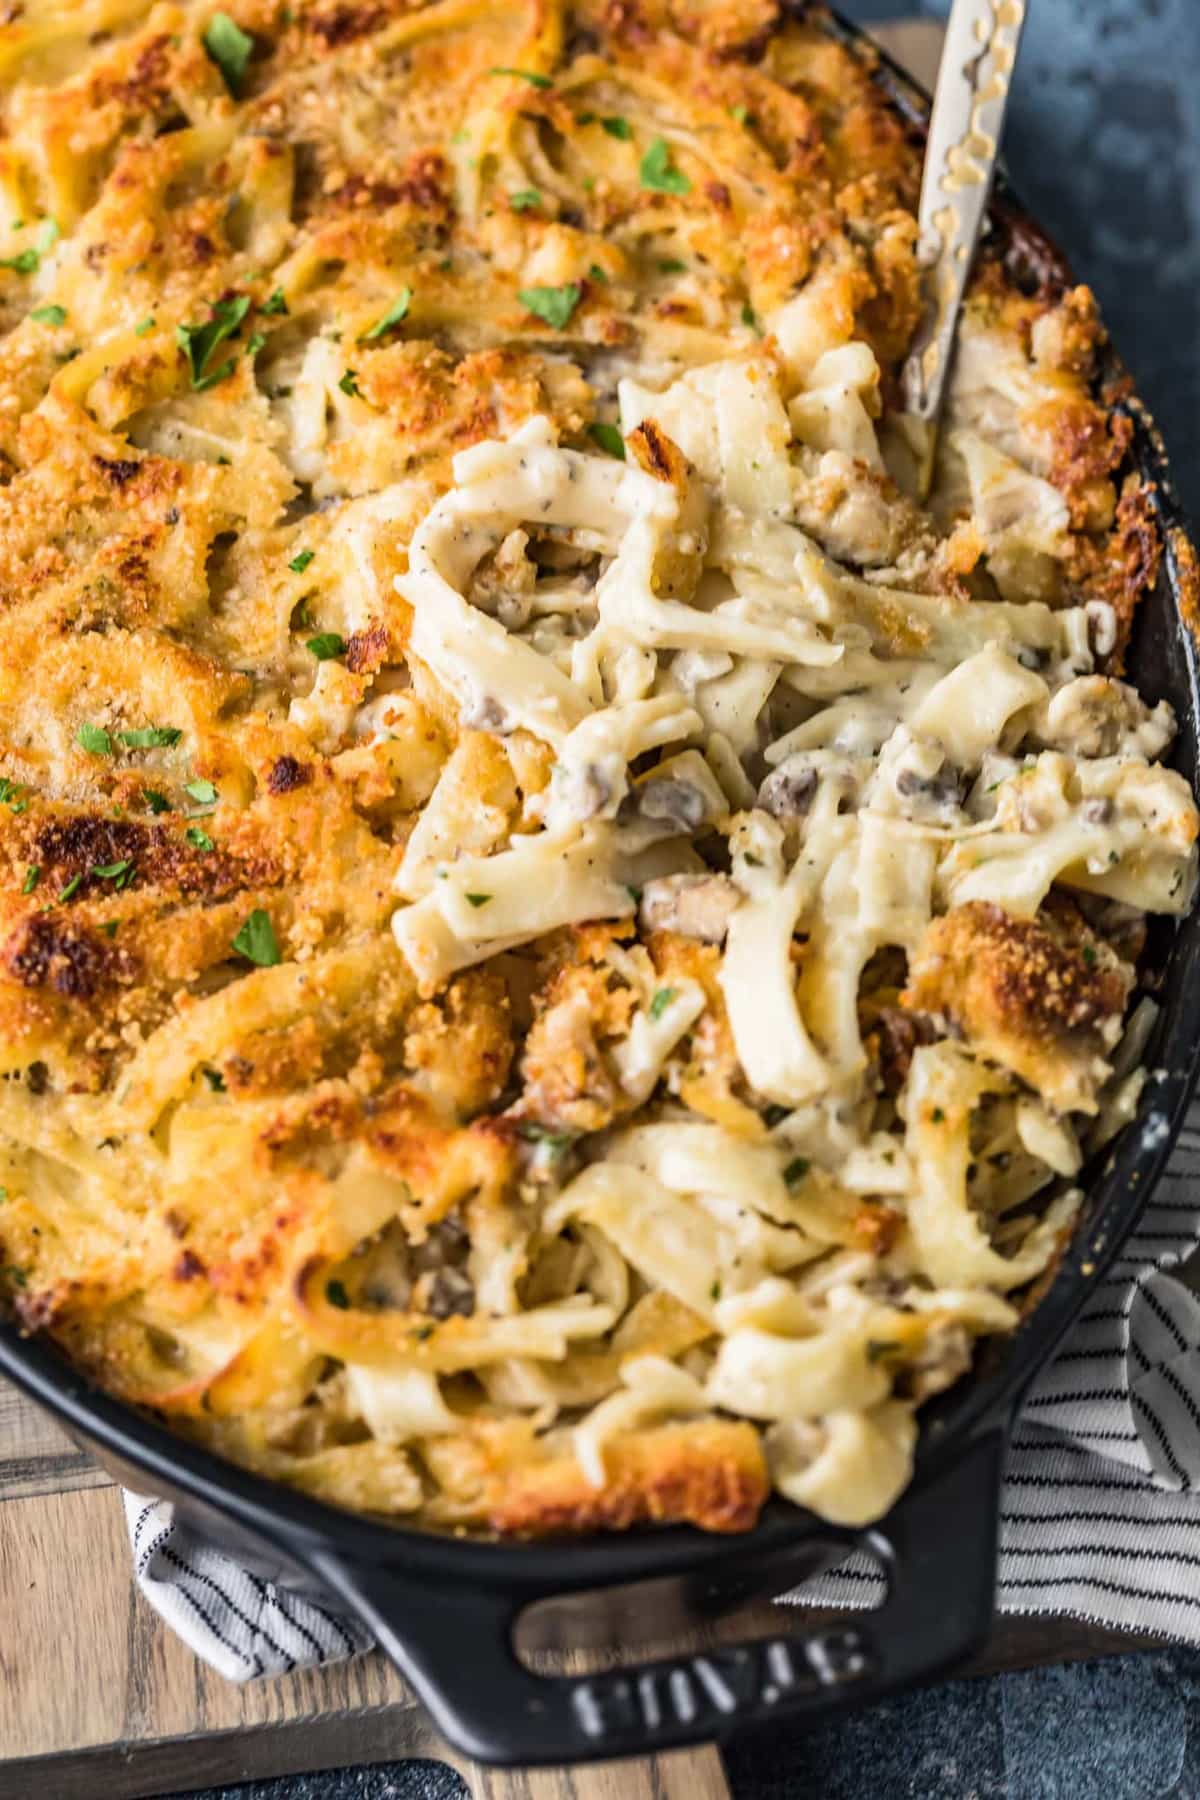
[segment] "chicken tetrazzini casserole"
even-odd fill
[[[1153,1003],[1134,994],[1147,914],[1182,915],[1194,897],[1198,814],[1186,782],[1163,764],[1175,722],[1119,678],[1131,617],[1159,559],[1151,494],[1124,466],[1131,426],[1099,372],[1104,335],[1089,291],[1063,287],[995,228],[974,282],[937,461],[901,406],[898,375],[921,312],[913,216],[921,145],[821,12],[772,0],[307,0],[147,5],[144,0],[26,0],[0,24],[0,584],[5,632],[0,691],[0,1282],[23,1329],[49,1332],[96,1381],[241,1463],[342,1505],[446,1528],[532,1533],[668,1519],[745,1529],[772,1490],[839,1523],[878,1517],[908,1479],[920,1402],[961,1376],[980,1336],[1008,1332],[1071,1232],[1082,1159],[1133,1112]]]

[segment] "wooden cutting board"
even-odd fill
[[[104,1472],[13,1390],[0,1382],[0,1800],[26,1800],[35,1793],[56,1800],[131,1800],[278,1775],[412,1757],[439,1758],[457,1767],[478,1800],[725,1800],[729,1792],[716,1749],[570,1771],[487,1772],[446,1748],[395,1671],[378,1655],[246,1685],[229,1684],[197,1660],[160,1621],[133,1588],[120,1494]],[[992,1643],[970,1672],[981,1674],[1147,1646],[1148,1641],[1068,1621],[1011,1620],[1000,1623]],[[942,28],[926,20],[883,27],[877,32],[893,54],[932,86]]]

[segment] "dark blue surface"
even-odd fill
[[[1098,294],[1115,340],[1166,436],[1182,498],[1194,518],[1200,511],[1200,0],[1032,0],[1005,150],[1015,187]],[[725,1759],[736,1800],[1200,1800],[1200,1654],[1178,1652],[1120,1658],[942,1686],[808,1734],[780,1733],[733,1745]],[[460,1800],[466,1789],[440,1764],[410,1763],[252,1784],[201,1800]],[[944,17],[948,0],[841,0],[841,10],[866,24],[921,11]]]

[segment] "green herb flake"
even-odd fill
[[[266,346],[267,338],[261,331],[255,331],[247,342],[246,349],[248,356],[253,357]]]
[[[610,285],[611,276],[599,265],[594,263],[588,268],[588,275],[590,279],[602,285]]]
[[[1089,967],[1094,966],[1097,960],[1097,954],[1095,948],[1089,944],[1083,946],[1082,955],[1084,963]]]
[[[56,327],[63,325],[66,321],[68,316],[67,310],[58,304],[49,304],[32,310],[30,316],[34,321]]]
[[[78,890],[83,880],[83,873],[78,873],[70,879],[60,891],[58,897],[61,904],[70,900]]]
[[[100,927],[104,934],[110,938],[115,937],[119,924],[119,920],[112,920],[103,923]]]
[[[346,1288],[340,1280],[332,1279],[325,1284],[325,1297],[329,1304],[340,1310],[349,1310],[351,1303]]]
[[[184,791],[194,800],[203,805],[211,805],[216,803],[218,799],[218,791],[212,782],[202,778],[195,778],[185,784]]]
[[[301,549],[294,558],[289,561],[288,567],[292,572],[303,573],[314,559],[315,552],[310,549]]]
[[[944,1110],[940,1107],[933,1108],[930,1116],[933,1123],[940,1124],[944,1122],[945,1118]]]
[[[156,319],[152,316],[148,316],[141,321],[138,325],[134,327],[134,335],[140,338],[148,335],[156,328]]]
[[[271,967],[280,963],[281,957],[279,946],[270,916],[265,910],[258,908],[252,911],[232,941],[232,949],[260,967]]]
[[[600,123],[604,131],[610,136],[620,141],[630,141],[634,135],[629,121],[625,117],[618,115],[611,115],[600,118]]]
[[[471,906],[477,909],[489,903],[492,897],[490,894],[468,893],[463,896]]]
[[[124,875],[133,868],[132,859],[126,858],[107,864],[96,865],[91,868],[90,872],[94,877],[104,880],[115,880]]]
[[[160,814],[172,811],[168,798],[158,790],[143,789],[142,798],[153,814]]]
[[[358,386],[356,371],[350,369],[346,369],[337,384],[340,391],[349,397],[362,398],[361,391]]]
[[[523,80],[536,88],[546,90],[552,87],[552,81],[542,74],[514,67],[497,66],[490,69],[489,74],[493,76],[506,76]]]
[[[523,1121],[518,1127],[518,1135],[525,1140],[545,1147],[554,1154],[558,1154],[573,1142],[573,1134],[569,1132],[556,1132],[533,1121]]]
[[[84,723],[79,726],[76,736],[76,743],[89,754],[102,755],[111,755],[113,750],[112,740],[108,730],[88,723]]]
[[[743,324],[756,332],[760,332],[759,324],[755,313],[749,301],[745,301],[742,306],[740,316]]]
[[[48,252],[58,240],[61,234],[57,219],[49,215],[45,220],[39,235],[37,247],[40,253],[44,254]]]
[[[620,460],[624,460],[626,453],[624,440],[618,427],[608,422],[595,421],[588,425],[588,433],[598,446],[609,455]]]
[[[408,313],[413,296],[413,290],[406,286],[400,289],[395,299],[383,314],[358,341],[367,342],[376,340],[384,336],[403,320]]]
[[[24,880],[21,891],[23,895],[30,895],[36,888],[40,880],[41,870],[39,865],[29,865]]]
[[[543,202],[543,198],[539,190],[534,187],[510,192],[509,199],[510,208],[517,213],[539,209]]]
[[[193,391],[204,391],[216,385],[233,372],[234,359],[230,359],[216,368],[212,367],[213,353],[239,329],[251,305],[249,296],[242,295],[212,303],[210,320],[198,325],[180,324],[175,327],[175,340],[188,361]]]
[[[561,286],[540,286],[518,289],[517,298],[527,311],[543,320],[557,331],[565,329],[580,301],[582,290],[578,283],[568,283]]]
[[[746,124],[749,116],[747,107],[743,104],[733,105],[729,110],[730,115],[738,124],[744,127]]]
[[[672,274],[686,272],[688,265],[683,260],[672,258],[665,258],[658,261],[657,266],[660,273],[667,274]]]
[[[875,1364],[901,1353],[902,1346],[899,1342],[886,1340],[867,1340],[865,1348],[868,1363]]]
[[[334,632],[318,633],[307,641],[307,648],[318,661],[335,659],[343,655],[347,647],[346,642],[340,634]]]
[[[26,248],[10,258],[0,258],[0,268],[9,269],[19,274],[26,275],[36,272],[40,265],[40,256],[36,249]]]
[[[15,1266],[10,1266],[3,1270],[3,1274],[16,1286],[20,1288],[26,1288],[28,1281],[28,1276],[25,1270]]]
[[[201,1072],[210,1089],[215,1092],[221,1092],[226,1091],[226,1085],[222,1072],[203,1064]]]
[[[117,737],[122,746],[129,749],[139,749],[169,747],[175,745],[183,735],[182,728],[149,726],[119,731]]]
[[[263,302],[259,310],[265,315],[287,315],[289,311],[285,297],[281,288],[276,287],[267,300]]]
[[[652,998],[648,1009],[651,1019],[657,1021],[661,1019],[677,995],[677,990],[670,987],[664,987],[657,990]]]
[[[709,1291],[709,1297],[714,1303],[720,1300],[722,1291],[722,1283],[718,1280],[714,1280],[711,1284]]]
[[[809,1159],[802,1157],[796,1157],[789,1162],[783,1172],[785,1183],[790,1187],[802,1180],[808,1173],[811,1165]]]
[[[229,92],[235,98],[239,97],[242,81],[255,44],[253,38],[243,32],[227,13],[218,10],[213,16],[203,36],[203,45],[211,61],[219,68]]]
[[[215,848],[215,844],[211,836],[198,826],[190,826],[186,831],[185,835],[189,844],[198,849],[205,852],[212,852]]]
[[[639,180],[644,189],[683,196],[691,191],[692,184],[689,178],[673,164],[670,148],[665,139],[661,137],[654,140],[643,156],[639,168]]]

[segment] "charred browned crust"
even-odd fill
[[[602,1488],[591,1485],[574,1457],[567,1455],[505,1469],[495,1477],[487,1512],[493,1529],[505,1534],[542,1536],[602,1529],[627,1529],[643,1523],[688,1523],[713,1532],[739,1532],[751,1528],[769,1492],[769,1478],[758,1433],[744,1422],[706,1421],[613,1438],[606,1447],[606,1480]]]

